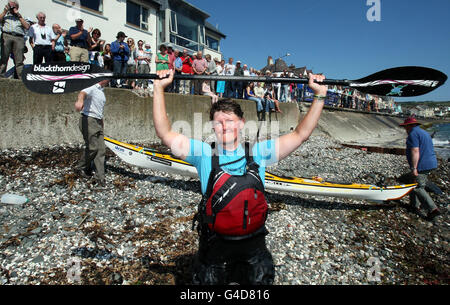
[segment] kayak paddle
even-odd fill
[[[78,62],[65,62],[61,63],[49,63],[30,66],[23,69],[22,80],[26,87],[31,91],[42,94],[59,94],[75,92],[91,86],[103,80],[110,79],[158,79],[158,74],[117,74],[96,65]],[[432,91],[445,83],[447,76],[442,72],[426,67],[406,66],[384,70],[357,80],[341,80],[325,79],[323,85],[334,85],[350,87],[356,89],[360,92],[382,96],[410,97],[422,95]],[[180,80],[218,80],[252,82],[291,83],[297,83],[308,84],[308,78],[289,78],[240,76],[198,75],[175,75],[174,78]]]

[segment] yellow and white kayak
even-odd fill
[[[378,202],[393,200],[398,200],[406,195],[415,188],[416,184],[400,185],[381,187],[374,185],[350,183],[352,184],[344,184],[324,181],[319,178],[284,177],[266,172],[265,177],[265,189],[291,193],[293,192],[313,195],[350,198]],[[121,142],[107,137],[105,137],[105,144],[110,149],[121,159],[128,164],[136,166],[170,173],[197,177],[197,171],[195,167],[189,163],[168,154],[164,154],[154,150]]]

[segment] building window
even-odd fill
[[[127,23],[140,28],[141,29],[147,31],[149,30],[148,20],[149,18],[149,9],[145,7],[130,1],[127,1]]]
[[[181,47],[189,49],[195,51],[199,51],[199,44],[190,40],[185,39],[179,36],[177,36],[173,34],[171,34],[170,37],[170,42]]]
[[[171,11],[170,26],[170,28],[171,32],[176,33],[178,32],[177,27],[177,17],[175,12],[173,11]]]
[[[198,23],[187,17],[182,14],[178,13],[174,14],[172,14],[172,18],[171,19],[172,25],[176,24],[176,33],[180,36],[186,39],[193,41],[198,42]]]
[[[203,45],[205,44],[205,33],[204,26],[200,25],[199,28],[199,43]]]
[[[208,48],[218,51],[219,51],[219,41],[216,39],[209,36],[206,36],[207,44]]]
[[[80,0],[80,4],[81,6],[98,12],[102,12],[103,10],[103,0]]]
[[[98,13],[102,13],[103,11],[103,0],[61,0],[61,1],[66,3],[75,7],[77,7]]]

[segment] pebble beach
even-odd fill
[[[85,178],[78,177],[72,169],[81,154],[82,145],[69,144],[62,146],[15,150],[1,150],[0,155],[0,189],[2,193],[10,193],[24,195],[30,200],[22,205],[0,204],[0,284],[51,284],[166,285],[189,284],[191,275],[190,265],[197,248],[197,233],[191,229],[193,215],[201,198],[199,179],[129,166],[108,150],[107,157],[106,187],[100,189]],[[440,195],[431,194],[443,214],[430,221],[423,215],[414,214],[408,210],[408,197],[381,205],[357,200],[267,191],[269,208],[267,245],[273,256],[276,274],[274,285],[293,285],[330,284],[334,285],[389,284],[449,284],[450,261],[448,204],[450,200],[450,167],[447,161],[439,160],[439,167],[430,179],[444,192]],[[319,176],[331,180],[372,183],[385,176],[388,185],[397,184],[396,178],[409,171],[405,156],[375,153],[342,146],[330,138],[321,135],[312,137],[290,156],[267,170],[276,174],[305,177]]]

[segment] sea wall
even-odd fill
[[[351,144],[356,144],[370,146],[397,147],[403,147],[406,135],[405,130],[399,125],[404,119],[390,115],[378,113],[369,113],[347,109],[338,109],[330,107],[325,107],[316,129],[316,133],[323,133],[342,143]],[[306,113],[308,107],[302,107],[302,114]]]
[[[58,95],[40,95],[27,90],[19,80],[0,79],[0,149],[58,145],[66,143],[82,143],[82,137],[78,127],[79,114],[74,109],[77,93]],[[345,109],[325,107],[318,125],[313,134],[325,134],[342,143],[389,147],[403,147],[406,134],[398,125],[403,119],[385,114],[372,114]],[[105,88],[107,103],[105,107],[105,134],[117,140],[142,143],[159,141],[155,133],[152,117],[152,98],[141,98],[129,90]],[[198,139],[210,139],[212,135],[211,126],[207,124],[209,120],[210,97],[201,96],[186,96],[175,94],[166,94],[167,113],[174,127],[188,136]],[[242,107],[247,122],[244,134],[251,139],[256,138],[258,129],[260,138],[270,133],[275,135],[284,134],[294,129],[299,121],[307,112],[309,105],[304,103],[300,108],[294,103],[281,103],[282,114],[272,114],[272,123],[261,124],[257,122],[255,102],[238,100]]]
[[[20,80],[0,79],[0,149],[58,145],[66,143],[82,143],[82,137],[78,127],[79,115],[74,109],[74,104],[77,98],[77,93],[58,95],[42,95],[34,93],[26,89]],[[152,98],[141,98],[129,90],[105,88],[107,102],[105,109],[105,134],[117,140],[142,143],[159,141],[155,133],[152,117]],[[187,135],[199,139],[208,138],[212,133],[211,125],[206,124],[209,120],[209,110],[211,99],[205,96],[186,96],[175,94],[166,94],[166,105],[169,118],[177,129]],[[259,136],[263,136],[267,133],[283,134],[295,128],[300,117],[300,113],[295,103],[281,104],[282,114],[272,115],[272,121],[274,125],[266,124],[259,126],[257,122],[255,102],[250,101],[238,100],[242,107],[247,122],[244,134],[251,138],[255,138],[259,127],[260,131]]]

